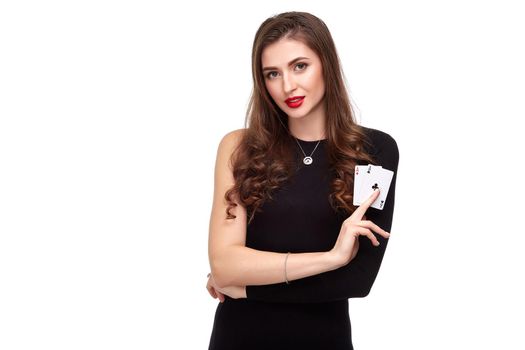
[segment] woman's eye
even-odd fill
[[[299,67],[299,71],[305,70],[308,65],[305,63],[299,63],[294,67]],[[277,74],[277,72],[276,71],[272,71],[268,73],[267,72],[266,76],[268,79],[272,79],[277,76],[272,74]]]
[[[299,63],[295,66],[297,67],[300,66],[304,67],[299,69],[301,70],[304,70],[307,66],[307,64],[303,63]]]

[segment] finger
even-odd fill
[[[359,226],[356,226],[355,232],[356,232],[361,235],[368,237],[371,241],[374,246],[379,246],[380,244],[376,237],[375,236],[370,229]]]
[[[371,229],[375,232],[376,232],[386,238],[388,238],[390,237],[390,233],[382,229],[377,225],[371,221],[369,220],[364,220],[354,223],[362,227],[365,227]]]
[[[209,279],[206,285],[206,287],[207,291],[211,294],[212,293],[211,290],[213,290],[213,286],[211,285]]]
[[[222,292],[217,292],[218,296],[219,299],[221,303],[224,302],[225,299],[224,294],[220,293]]]
[[[372,203],[376,200],[379,195],[380,191],[379,189],[375,189],[369,197],[352,213],[351,218],[355,220],[361,220]]]
[[[216,292],[215,291],[213,287],[207,287],[207,289],[209,293],[213,298],[217,298]]]

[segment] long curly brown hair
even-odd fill
[[[266,19],[261,25],[255,35],[252,52],[252,72],[254,84],[245,119],[245,129],[238,145],[231,158],[235,183],[224,195],[228,205],[226,212],[227,219],[237,218],[229,211],[239,204],[245,206],[250,224],[255,214],[266,200],[272,200],[272,192],[285,183],[291,176],[294,170],[293,154],[294,140],[288,130],[288,117],[276,104],[267,91],[262,70],[261,55],[266,47],[282,38],[298,40],[304,43],[320,57],[325,85],[324,105],[327,118],[325,127],[326,133],[328,158],[333,177],[329,199],[330,205],[336,210],[342,210],[350,214],[357,208],[353,204],[353,195],[354,167],[360,161],[375,163],[365,149],[365,143],[369,143],[363,128],[356,123],[344,81],[344,76],[332,37],[324,22],[312,14],[303,12],[285,12]]]

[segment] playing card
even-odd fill
[[[362,185],[363,173],[364,173],[367,166],[363,165],[357,165],[355,166],[354,177],[354,182],[353,201],[353,205],[360,205],[358,204],[357,203],[359,198],[359,191]]]
[[[362,181],[364,177],[363,173],[367,172],[367,169],[371,167],[375,167],[382,168],[382,166],[377,166],[369,164],[367,165],[357,165],[355,166],[354,177],[354,182],[353,203],[355,205],[360,205],[361,203],[359,201],[361,197],[360,191],[362,187]]]
[[[388,192],[394,173],[393,171],[378,166],[368,165],[363,175],[362,173],[361,186],[358,191],[359,195],[357,203],[359,205],[369,198],[375,188],[379,188],[380,194],[376,200],[372,203],[371,207],[381,210],[384,208]]]

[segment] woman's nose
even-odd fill
[[[288,94],[295,90],[296,88],[296,83],[292,76],[289,74],[284,74],[283,77],[283,88],[285,93]]]

